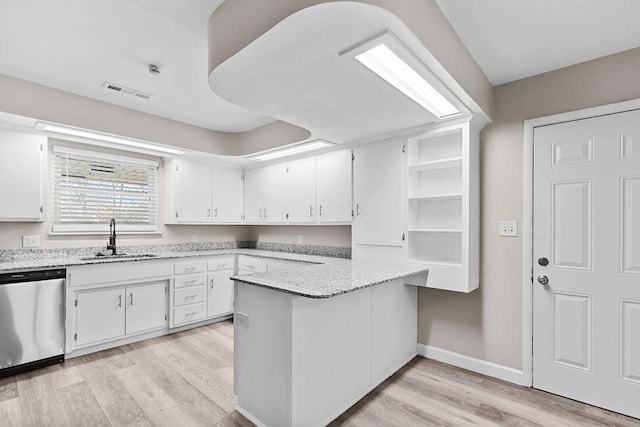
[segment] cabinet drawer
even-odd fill
[[[262,259],[254,257],[240,255],[238,258],[238,270],[244,270],[248,272],[267,272],[267,262]]]
[[[192,275],[179,277],[175,277],[174,282],[174,288],[179,288],[197,286],[201,286],[205,285],[206,279],[206,275],[202,274],[203,275]]]
[[[186,306],[176,307],[174,311],[173,325],[178,325],[183,324],[190,323],[204,319],[206,312],[206,308],[204,303],[195,304]]]
[[[205,301],[206,287],[204,286],[199,286],[195,287],[188,287],[174,290],[174,306],[176,307],[189,304],[199,303]]]
[[[174,264],[174,274],[178,275],[183,274],[187,274],[202,273],[206,271],[206,261],[190,261],[188,262],[182,262]]]
[[[223,256],[217,257],[212,259],[208,261],[208,271],[227,270],[232,270],[234,267],[234,256]]]

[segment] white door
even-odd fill
[[[234,281],[229,279],[233,274],[233,270],[222,270],[208,274],[208,294],[207,317],[214,317],[231,313],[233,312],[234,290]]]
[[[315,223],[317,218],[316,199],[316,158],[312,157],[289,162],[287,169],[287,192],[288,219],[290,223]]]
[[[243,198],[242,170],[230,169],[214,166],[212,171],[213,179],[213,222],[220,223],[238,223],[242,222]]]
[[[153,283],[132,287],[126,289],[126,334],[138,333],[168,326],[167,317],[168,293],[167,295],[168,285],[166,281]]]
[[[177,197],[176,202],[178,215],[177,222],[184,223],[199,223],[211,221],[211,198],[212,188],[211,165],[194,162],[189,162],[179,161],[177,175]]]
[[[103,342],[124,336],[125,332],[125,289],[121,289],[96,290],[78,293],[76,297],[77,302],[76,309],[76,343],[79,348],[88,345]]]
[[[534,132],[534,330],[533,380],[534,387],[640,418],[640,110],[536,128]]]
[[[352,208],[352,157],[351,150],[342,150],[318,156],[317,161],[317,183],[318,205],[318,214],[319,222],[323,223],[340,222],[351,222],[352,218],[351,214]]]
[[[264,222],[271,223],[287,223],[287,211],[286,164],[282,164],[278,164],[266,166],[263,171],[264,207],[263,213],[264,217]]]
[[[22,221],[26,220],[41,221],[43,217],[42,181],[45,168],[47,141],[46,137],[16,131],[0,129],[0,180],[3,184],[0,188],[0,219]],[[16,175],[20,177],[19,186],[14,182]]]
[[[353,178],[354,204],[355,215],[353,221],[353,243],[360,244],[390,246],[402,246],[404,225],[402,208],[404,204],[403,195],[403,145],[398,141],[389,143],[375,144],[354,148]]]
[[[264,222],[264,193],[263,168],[259,168],[257,169],[247,170],[244,174],[244,205],[243,209],[244,213],[244,223],[257,223]]]

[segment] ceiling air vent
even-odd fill
[[[139,99],[147,101],[153,97],[153,95],[149,94],[122,86],[111,82],[105,82],[102,87],[110,91],[117,92],[121,94],[130,96]]]

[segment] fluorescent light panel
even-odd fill
[[[39,122],[35,125],[37,129],[64,135],[85,138],[99,141],[106,142],[133,147],[161,152],[177,155],[185,154],[185,151],[180,150],[169,147],[132,139],[121,137],[114,135],[77,128],[47,123]]]
[[[418,73],[383,43],[357,55],[354,58],[407,96],[439,118],[443,118],[459,114],[459,110],[453,105]]]
[[[266,151],[245,157],[255,161],[264,161],[298,154],[330,146],[335,144],[322,140],[309,141],[309,142],[283,148]]]

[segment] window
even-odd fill
[[[78,150],[55,146],[54,151],[52,186],[53,221],[52,232],[85,234],[108,232],[110,219],[115,218],[119,231],[128,232],[158,232],[158,162]]]

